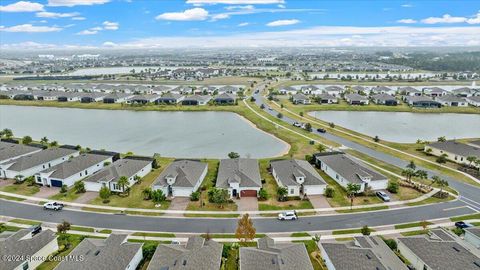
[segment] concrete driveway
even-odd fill
[[[244,198],[234,200],[234,201],[237,205],[238,208],[236,209],[239,211],[258,211],[258,199],[255,197],[242,197]]]
[[[41,198],[47,198],[57,194],[60,192],[60,188],[56,187],[48,187],[42,186],[41,188],[40,186],[40,191],[34,194],[33,196]]]
[[[325,196],[321,195],[309,195],[308,198],[315,209],[318,208],[331,208],[331,207],[327,200]]]
[[[3,187],[14,183],[14,180],[8,179],[0,179],[0,187]]]
[[[169,206],[168,210],[185,210],[187,207],[190,201],[190,198],[188,197],[176,197],[171,200],[170,207]]]
[[[98,192],[86,191],[88,192],[86,192],[82,194],[75,200],[73,201],[76,203],[86,204],[97,197],[98,197]]]

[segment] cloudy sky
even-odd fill
[[[480,46],[480,1],[365,1],[283,0],[30,0],[26,1],[10,0],[0,0],[0,47],[13,49],[30,48],[150,48],[195,47],[328,46]]]

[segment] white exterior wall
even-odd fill
[[[429,149],[433,150],[429,153],[431,154],[438,157],[444,154],[448,155],[446,157],[448,160],[456,163],[469,165],[470,163],[467,159],[467,157],[462,156],[458,155],[448,152],[426,145],[424,150],[426,151]],[[474,165],[475,167],[475,164],[471,164]]]
[[[480,237],[477,236],[467,230],[465,230],[465,235],[464,240],[468,242],[477,248],[480,248]]]
[[[101,188],[104,185],[101,183],[89,182],[85,182],[84,180],[85,188],[88,191],[92,191],[99,192]]]
[[[195,189],[187,187],[174,187],[172,190],[172,195],[175,197],[189,197],[191,194]],[[165,194],[168,194],[168,188],[165,188],[167,193],[163,193]]]
[[[477,102],[471,99],[467,98],[467,102],[471,105],[473,106],[480,107],[480,101]]]
[[[344,188],[347,188],[347,186],[350,182],[344,178],[339,174],[332,169],[324,163],[322,161],[321,166],[321,170],[325,172],[328,175],[335,181]],[[364,184],[362,184],[361,183],[359,192],[363,192],[364,190]]]
[[[129,183],[129,187],[136,183],[135,179],[135,176],[142,178],[148,174],[152,169],[152,163],[149,163],[149,164],[133,175],[128,178]],[[111,191],[113,191],[122,192],[122,191],[121,187],[114,188],[117,183],[116,180],[114,183],[113,181],[109,183],[109,187]]]
[[[325,189],[327,185],[304,185],[304,193],[308,195],[320,195],[324,194],[325,190]]]
[[[336,270],[336,269],[329,257],[327,252],[326,252],[321,244],[318,245],[321,253],[321,257],[322,257],[328,270]]]
[[[127,270],[135,270],[143,258],[143,255],[142,248],[139,248],[138,252],[135,255],[132,259],[128,266],[124,269]]]
[[[49,243],[32,256],[33,257],[42,258],[46,258],[50,255],[58,250],[58,245],[57,238],[55,238]],[[30,260],[32,261],[28,261],[28,266],[29,265],[28,269],[35,269],[41,264],[45,261],[43,260]],[[23,263],[22,264],[15,268],[15,270],[23,270]]]
[[[286,187],[288,192],[287,196],[300,196],[300,187],[298,186],[288,186]]]
[[[371,181],[367,184],[373,189],[371,190],[379,190],[386,189],[388,185],[388,180],[378,180],[376,181]]]
[[[20,175],[24,176],[24,178],[26,178],[32,176],[41,171],[51,167],[59,164],[68,160],[71,156],[75,157],[79,155],[79,152],[75,152],[73,153],[62,157],[36,166],[22,171],[15,171],[6,169],[4,169],[4,166],[0,165],[0,177],[3,177],[11,179],[15,178],[15,176]]]

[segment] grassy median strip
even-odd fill
[[[289,236],[292,237],[309,237],[310,235],[309,233],[303,232],[295,232],[297,233],[293,233]]]
[[[0,195],[0,199],[10,200],[17,201],[23,201],[26,200],[22,198],[12,197],[12,196]]]
[[[344,210],[336,210],[336,212],[341,213],[355,213],[362,212],[375,211],[388,209],[389,207],[385,205],[386,206],[378,206],[372,207],[360,208]]]
[[[359,229],[352,229],[340,230],[332,231],[332,235],[336,235],[351,234],[356,234],[361,233],[362,228],[357,228]],[[370,232],[374,232],[375,230],[370,228]]]
[[[451,221],[454,222],[466,220],[476,219],[480,219],[480,213],[476,213],[474,214],[466,215],[455,217],[450,218]]]
[[[41,222],[29,220],[21,219],[11,219],[13,220],[9,220],[9,222],[17,224],[32,225],[32,226],[35,225],[41,224]]]
[[[202,237],[206,238],[207,236],[214,239],[223,239],[221,238],[228,239],[233,239],[237,238],[235,234],[201,234],[201,238]],[[266,236],[265,234],[255,234],[255,238],[262,238]]]
[[[72,227],[71,225],[70,230],[78,231],[87,232],[91,232],[91,233],[95,232],[95,229],[90,227],[73,226]]]
[[[10,226],[3,223],[0,223],[0,233],[4,232],[5,231],[17,231],[21,229],[22,229],[22,228],[14,226]]]
[[[420,222],[408,223],[395,225],[395,229],[403,229],[417,227],[421,227],[431,225],[434,223],[426,221],[424,222]]]
[[[134,232],[136,233],[132,233],[131,236],[151,237],[157,237],[170,238],[174,238],[175,236],[175,234],[171,233],[164,233],[146,232]]]
[[[405,232],[401,233],[402,236],[412,236],[421,235],[428,234],[428,230],[415,230],[417,231],[413,231]]]

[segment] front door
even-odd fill
[[[237,190],[235,189],[233,189],[232,193],[232,197],[237,197]]]
[[[173,194],[173,189],[171,185],[169,185],[168,188],[168,192],[167,196],[172,196]]]

